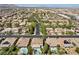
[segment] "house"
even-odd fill
[[[47,34],[48,35],[55,35],[55,30],[54,32],[53,28],[46,28]]]
[[[18,47],[27,47],[29,43],[30,39],[31,38],[25,38],[21,37],[16,44]]]
[[[43,46],[43,39],[41,38],[33,38],[31,42],[31,46],[34,48],[39,48]]]
[[[19,29],[20,28],[11,28],[12,33],[18,33]]]
[[[11,30],[11,28],[6,28],[0,32],[2,32],[3,33],[12,31]]]
[[[76,47],[79,47],[79,38],[75,38],[71,40],[72,42],[73,43],[74,43]]]
[[[22,22],[18,25],[23,26],[25,25],[25,22]]]
[[[43,52],[39,49],[42,47],[43,47],[43,39],[41,38],[33,38],[31,42],[31,45],[34,50],[33,53],[34,54],[38,55],[42,53]]]
[[[7,38],[3,41],[2,41],[0,46],[2,47],[6,47],[14,45],[16,42],[17,38]]]
[[[57,47],[55,46],[60,45],[62,48],[64,45],[64,39],[62,38],[50,38],[48,37],[45,42],[51,47]]]
[[[5,29],[0,32],[3,33],[10,33],[11,32],[15,34],[16,33],[18,33],[19,28],[5,28]]]
[[[76,44],[75,38],[64,38],[64,47],[67,48],[71,48],[77,45]]]
[[[79,34],[79,28],[76,28],[75,31],[78,36]]]
[[[64,29],[62,28],[56,28],[55,31],[57,34],[58,35],[62,35],[62,32],[64,32]]]

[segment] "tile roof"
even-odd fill
[[[16,45],[19,47],[25,47],[29,44],[30,38],[23,38],[23,37],[19,39]]]
[[[39,47],[43,45],[43,39],[39,38],[33,38],[31,42],[31,46],[34,47]]]

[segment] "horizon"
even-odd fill
[[[23,7],[46,7],[59,8],[79,8],[79,4],[15,4],[16,6]]]

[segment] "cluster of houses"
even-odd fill
[[[6,38],[3,40],[3,38],[0,39],[1,42],[0,42],[0,47],[8,47],[13,45],[16,45],[17,47],[19,47],[19,48],[27,48],[28,45],[31,45],[33,49],[35,49],[35,50],[38,49],[38,50],[43,47],[44,43],[47,43],[50,47],[52,51],[54,49],[57,47],[57,45],[60,45],[62,47],[66,49],[69,49],[69,50],[66,51],[69,51],[70,50],[70,53],[69,54],[75,54],[76,52],[74,53],[74,51],[75,51],[76,47],[79,47],[79,38],[61,38],[60,36],[59,38],[50,38],[50,37],[46,38],[46,39],[43,39],[43,38],[24,38],[24,37],[21,37],[21,38]],[[74,49],[74,51],[72,51],[72,49]],[[71,49],[71,50],[70,49]],[[72,51],[72,52],[71,52]]]
[[[10,9],[0,10],[1,14],[0,15],[0,34],[22,34],[26,35],[27,34],[31,34],[29,32],[29,28],[31,24],[31,22],[29,22],[29,18],[35,14],[39,16],[36,18],[41,18],[39,19],[41,20],[37,19],[41,22],[39,23],[44,22],[44,24],[46,27],[47,36],[48,35],[64,35],[62,34],[66,35],[68,35],[64,33],[68,32],[72,32],[77,34],[78,36],[79,32],[79,31],[78,27],[77,30],[75,27],[70,29],[64,28],[62,28],[62,27],[66,27],[63,25],[67,25],[67,26],[70,25],[69,20],[73,23],[71,24],[74,25],[74,26],[78,24],[79,22],[75,21],[75,22],[65,15],[64,14],[56,13],[58,12],[55,13],[55,8],[54,10],[52,9],[41,9],[32,8],[28,8],[24,9]],[[59,9],[57,10],[56,8],[57,11],[60,10],[60,11],[64,9]],[[61,27],[60,29],[60,27],[57,26],[61,26]],[[57,28],[52,28],[55,27]],[[2,17],[1,15],[2,13]]]
[[[56,15],[52,14],[54,15],[47,20],[45,21],[49,21],[45,23],[44,21],[44,25],[46,26],[46,31],[48,35],[78,35],[79,33],[79,29],[78,28],[79,24],[78,26],[79,22],[77,20],[73,20],[70,18],[66,18],[66,17],[55,14]]]
[[[1,11],[0,11],[2,15],[3,16],[0,16],[1,17],[0,20],[0,34],[10,34],[8,33],[15,34],[20,34],[18,33],[23,34],[28,34],[29,32],[29,31],[28,27],[31,22],[30,21],[28,25],[28,21],[27,17],[28,19],[31,15],[27,9],[25,10],[21,10],[15,9],[7,10],[9,12],[6,12],[6,9]],[[28,12],[25,12],[26,11]],[[25,13],[22,13],[23,12]]]
[[[52,9],[32,9],[32,8],[30,9],[30,8],[27,8],[27,9],[11,9],[11,10],[2,10],[0,11],[1,13],[0,13],[0,34],[10,34],[11,35],[11,34],[16,34],[17,35],[17,34],[20,34],[21,35],[22,34],[22,35],[29,35],[29,28],[31,24],[31,22],[30,23],[28,19],[30,18],[30,16],[33,16],[33,14],[35,14],[35,13],[38,14],[38,18],[40,18],[40,24],[41,22],[44,22],[43,24],[47,27],[45,29],[46,29],[46,33],[47,33],[47,35],[67,35],[68,34],[69,35],[69,33],[75,35],[76,34],[76,35],[79,35],[79,28],[78,28],[79,22],[78,21],[74,21],[68,17],[64,15],[60,14],[58,12],[60,12],[61,11],[61,9],[58,9],[60,11],[56,12],[57,9],[56,10],[52,10]],[[68,51],[69,54],[76,54],[75,49],[76,47],[79,47],[79,38],[61,38],[61,37],[58,37],[58,38],[51,38],[49,37],[44,39],[43,38],[31,38],[29,37],[29,38],[20,37],[20,38],[13,38],[13,37],[11,38],[10,36],[9,38],[0,38],[0,47],[9,47],[9,46],[16,45],[17,47],[19,47],[19,48],[26,48],[28,45],[31,45],[33,49],[36,51],[37,49],[39,52],[42,52],[40,50],[41,47],[43,47],[44,43],[47,43],[50,46],[51,50],[54,50],[54,49],[56,50],[55,48],[57,47],[57,45],[60,45],[61,47],[64,47]],[[66,25],[68,26],[68,25],[74,25],[72,28],[69,29],[68,28],[65,28]],[[70,22],[69,21],[71,21],[72,22],[72,24],[70,24]],[[68,10],[65,10],[65,11],[68,11]],[[44,22],[45,20],[46,22]],[[57,13],[58,13],[58,16]],[[10,11],[12,11],[10,12]],[[75,26],[76,25],[76,26]]]

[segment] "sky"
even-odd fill
[[[60,8],[66,7],[75,8],[79,8],[79,4],[17,4],[17,6],[24,7],[62,7]]]

